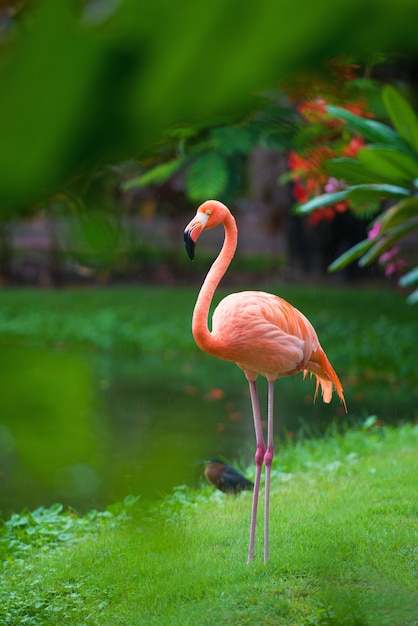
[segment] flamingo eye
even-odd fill
[[[205,212],[208,217],[211,216],[212,212],[212,210],[208,209],[209,210],[205,210],[207,211]]]

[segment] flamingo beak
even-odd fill
[[[191,260],[195,259],[194,258],[195,242],[193,239],[192,234],[192,230],[185,229],[184,234],[185,247],[188,255]]]
[[[184,232],[184,238],[186,250],[190,259],[193,260],[194,256],[195,245],[200,235],[206,224],[208,218],[205,214],[198,212],[197,214],[187,226]]]

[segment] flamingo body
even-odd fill
[[[318,340],[315,330],[307,318],[299,311],[283,299],[273,294],[257,291],[245,291],[232,294],[223,299],[213,313],[212,324],[212,334],[219,347],[215,355],[225,360],[234,361],[244,372],[248,380],[255,380],[259,373],[270,381],[302,371],[308,371],[316,375],[321,386],[325,403],[331,401],[333,382],[338,392],[342,392],[341,386]]]
[[[221,301],[213,313],[211,332],[208,327],[209,308],[216,288],[234,256],[237,243],[237,229],[235,220],[227,207],[218,201],[210,200],[200,205],[195,216],[185,229],[185,242],[189,256],[193,259],[196,242],[202,231],[223,224],[225,231],[225,240],[220,253],[207,274],[195,305],[192,322],[192,332],[198,346],[204,351],[221,359],[234,362],[241,368],[249,382],[257,444],[255,458],[256,466],[248,561],[253,560],[256,516],[262,464],[266,466],[265,497],[265,532],[264,561],[269,558],[268,535],[270,472],[274,452],[273,445],[273,399],[274,381],[278,378],[295,374],[299,372],[315,374],[317,382],[314,400],[321,385],[323,401],[330,402],[334,388],[346,408],[342,386],[337,376],[320,344],[313,326],[303,314],[283,299],[273,294],[257,291],[246,291],[230,294]],[[259,374],[267,378],[269,398],[268,407],[268,428],[267,447],[264,442],[258,399],[255,382]]]

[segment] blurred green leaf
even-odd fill
[[[239,128],[232,126],[214,129],[211,133],[211,142],[214,148],[219,150],[226,155],[233,155],[238,153],[247,154],[256,143],[258,136],[259,135],[247,128]]]
[[[382,253],[389,249],[400,239],[418,228],[418,222],[408,222],[395,227],[385,233],[385,237],[376,242],[370,250],[360,259],[359,264],[361,267],[369,264],[376,260]]]
[[[339,202],[344,201],[349,196],[348,188],[341,191],[330,193],[323,194],[315,197],[300,205],[295,208],[295,212],[301,214],[309,213],[314,210]]]
[[[415,289],[407,298],[407,303],[412,305],[418,303],[418,289]]]
[[[329,174],[346,183],[352,185],[374,182],[377,181],[371,181],[370,173],[365,172],[364,168],[357,159],[345,158],[340,158],[338,159],[333,159],[326,163],[326,167]]]
[[[400,278],[399,283],[402,287],[405,287],[410,285],[416,282],[418,282],[418,267],[415,267],[415,268],[404,275]]]
[[[360,200],[363,199],[367,200],[373,198],[378,198],[382,199],[386,197],[390,197],[397,198],[410,196],[411,192],[409,189],[400,186],[389,184],[375,184],[367,184],[355,185],[347,188],[347,197]]]
[[[409,185],[418,175],[418,162],[404,152],[392,147],[370,145],[359,150],[357,157],[360,163],[365,169],[368,172],[379,180],[385,182]]]
[[[403,200],[380,215],[376,221],[379,221],[381,225],[381,232],[383,232],[405,222],[410,219],[418,216],[418,198],[413,197]]]
[[[187,193],[191,200],[198,202],[208,199],[215,199],[222,195],[226,187],[228,180],[228,169],[226,161],[223,156],[215,152],[205,152],[195,159],[191,164],[186,173],[186,179]]]
[[[119,224],[112,218],[97,210],[82,213],[74,218],[73,218],[68,230],[69,247],[71,255],[81,264],[89,267],[100,268],[104,268],[111,266],[119,260],[123,254],[124,244],[124,233]]]
[[[137,188],[152,184],[160,184],[168,180],[172,176],[187,162],[187,158],[180,158],[160,164],[141,175],[122,184],[121,187],[125,191],[133,188]]]
[[[84,121],[95,82],[94,75],[98,69],[99,59],[98,50],[94,43],[74,28],[74,23],[66,4],[49,0],[44,0],[35,4],[26,20],[32,23],[27,24],[9,63],[0,65],[0,82],[2,86],[2,95],[0,101],[0,197],[5,205],[12,201],[23,202],[29,199],[35,189],[39,192],[53,185],[63,175],[70,164],[68,160],[77,152],[77,143],[84,128]]]
[[[362,426],[362,428],[367,430],[368,429],[372,428],[376,423],[378,420],[377,416],[375,415],[371,415],[367,417]]]
[[[70,185],[81,187],[83,176],[105,163],[128,160],[153,150],[161,135],[178,125],[197,124],[219,116],[236,120],[258,108],[260,96],[280,80],[291,78],[302,68],[317,67],[325,58],[334,57],[347,50],[346,30],[351,32],[349,51],[363,53],[377,48],[393,49],[408,45],[412,51],[417,49],[415,26],[418,10],[409,0],[389,1],[377,9],[375,0],[343,0],[337,5],[331,0],[315,4],[307,1],[286,5],[285,10],[273,0],[261,4],[255,0],[245,2],[214,0],[202,10],[197,3],[174,4],[168,0],[157,0],[146,4],[133,0],[121,0],[103,8],[107,19],[92,18],[98,7],[70,11],[71,4],[49,0],[36,0],[16,21],[16,32],[1,57],[0,80],[2,95],[0,102],[0,198],[2,207],[28,204]],[[394,140],[393,131],[372,120],[354,121],[350,118],[352,124],[362,124],[360,132],[372,140],[390,144]],[[289,136],[278,123],[277,131],[270,135],[274,143]],[[234,139],[236,151],[241,150],[248,138]],[[373,14],[374,20],[364,19],[367,13]],[[406,145],[398,138],[399,149]]]
[[[362,255],[373,245],[373,241],[369,239],[365,239],[357,244],[341,255],[328,267],[328,271],[333,272],[342,269],[351,263]]]
[[[385,143],[401,148],[407,149],[407,147],[400,138],[398,134],[391,128],[383,123],[361,117],[345,109],[332,105],[328,105],[326,109],[332,117],[336,117],[345,121],[349,124],[350,128],[356,131],[369,141],[375,143]]]
[[[386,184],[361,184],[348,187],[341,191],[333,193],[328,193],[317,196],[295,208],[296,213],[305,214],[319,208],[333,204],[350,198],[357,199],[368,199],[376,197],[379,198],[387,196],[392,197],[403,197],[411,195],[411,191],[405,188],[398,186]]]
[[[411,106],[397,90],[392,85],[386,85],[383,90],[382,97],[384,104],[394,126],[403,138],[412,148],[418,155],[418,120],[416,115]]]

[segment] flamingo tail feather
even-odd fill
[[[304,371],[304,377],[308,371],[316,376],[316,387],[314,397],[314,401],[316,400],[320,386],[324,403],[328,403],[332,400],[333,388],[336,391],[347,413],[347,408],[342,385],[336,373],[323,350],[321,349],[312,355],[311,359]]]

